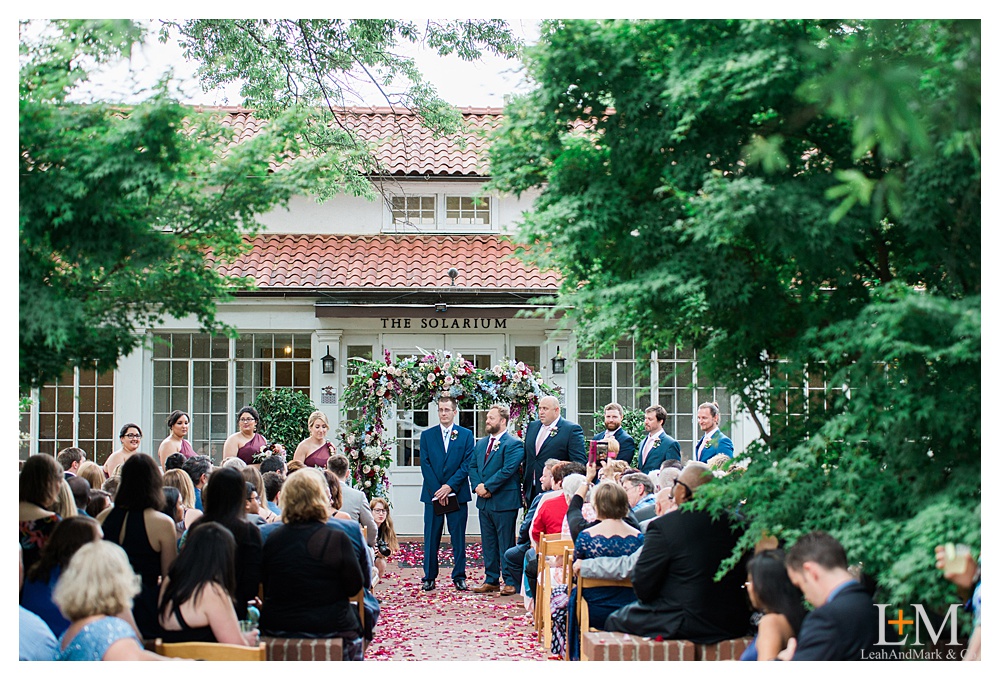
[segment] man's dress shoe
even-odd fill
[[[484,583],[476,587],[472,588],[472,592],[479,593],[497,592],[500,591],[500,586],[497,584]]]

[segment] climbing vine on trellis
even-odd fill
[[[460,355],[439,350],[418,356],[392,358],[387,349],[382,359],[349,359],[355,372],[342,396],[343,411],[356,410],[357,418],[345,420],[339,435],[342,450],[351,462],[356,486],[364,491],[368,497],[388,495],[388,471],[393,460],[395,439],[387,432],[386,423],[396,408],[421,408],[445,395],[454,396],[461,408],[488,407],[497,403],[509,406],[511,415],[507,431],[521,438],[528,422],[537,417],[539,400],[545,395],[558,395],[560,388],[544,383],[528,365],[505,358],[491,369],[479,369]]]

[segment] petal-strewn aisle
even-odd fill
[[[397,561],[391,562],[386,576],[376,587],[375,593],[381,603],[381,614],[372,643],[365,654],[366,660],[544,660],[548,657],[537,644],[530,618],[525,618],[522,596],[502,597],[495,593],[481,594],[456,591],[450,579],[451,553],[447,543],[441,550],[441,571],[435,591],[425,592],[420,589],[422,573],[419,542],[403,544]],[[470,588],[482,582],[484,577],[479,543],[469,543],[468,550],[467,582]]]

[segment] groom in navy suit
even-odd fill
[[[640,471],[648,475],[654,470],[659,470],[663,462],[668,459],[681,460],[679,442],[665,433],[663,427],[666,417],[666,410],[661,406],[657,404],[645,409],[644,427],[647,433],[637,450],[638,459],[633,463]]]
[[[457,401],[450,396],[442,396],[438,401],[438,412],[440,427],[428,428],[422,432],[419,440],[420,464],[423,480],[420,500],[424,503],[424,554],[422,587],[424,591],[434,590],[438,571],[438,555],[444,523],[447,521],[454,557],[452,580],[457,590],[468,590],[466,583],[466,556],[465,552],[468,511],[467,505],[471,498],[468,474],[474,443],[473,432],[454,423],[457,413]],[[435,504],[445,505],[453,493],[459,508],[443,515],[434,513]]]
[[[526,500],[528,504],[541,490],[541,478],[546,460],[552,459],[572,461],[587,465],[587,451],[582,427],[561,417],[559,401],[555,396],[545,396],[539,402],[539,419],[528,424],[524,438],[525,460],[524,484]]]
[[[484,583],[471,589],[477,593],[497,592],[501,590],[500,583],[503,554],[515,544],[517,515],[521,505],[521,489],[518,471],[524,459],[524,447],[522,442],[507,432],[509,409],[502,405],[494,405],[488,412],[486,420],[486,430],[489,436],[483,438],[476,444],[469,469],[469,478],[477,497],[485,573]],[[517,587],[516,579],[513,574],[503,572],[504,584]]]

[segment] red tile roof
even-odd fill
[[[260,289],[413,289],[451,286],[448,269],[455,266],[459,273],[455,282],[457,288],[478,288],[494,290],[528,290],[553,293],[558,289],[559,279],[555,272],[542,272],[514,257],[515,245],[493,234],[475,235],[325,235],[275,234],[255,237],[251,242],[254,249],[231,264],[220,266],[220,272],[230,275],[251,276]]]
[[[423,127],[416,115],[406,109],[382,107],[353,107],[339,112],[338,117],[346,127],[374,146],[376,158],[384,173],[396,176],[423,176],[427,175],[480,177],[488,175],[486,156],[488,145],[487,134],[497,127],[502,115],[502,109],[486,108],[464,108],[460,110],[466,132],[435,139],[431,131]],[[217,111],[224,115],[224,122],[236,131],[236,143],[259,133],[267,123],[255,117],[250,110],[232,107],[198,107],[199,111]]]

